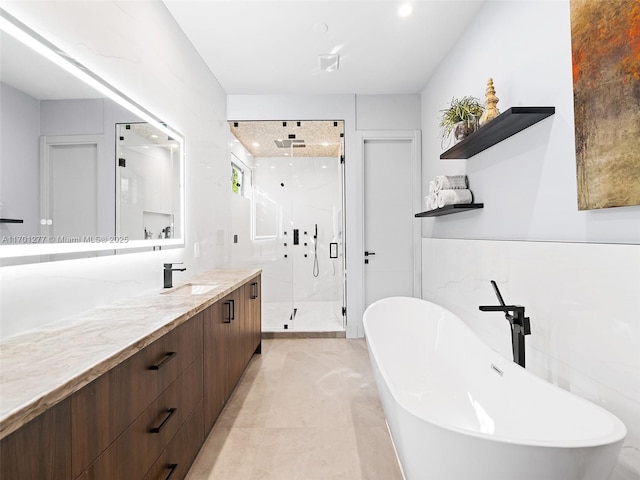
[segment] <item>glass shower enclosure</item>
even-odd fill
[[[345,303],[344,214],[343,122],[325,121],[308,122],[290,121],[268,122],[232,122],[232,132],[251,153],[251,207],[252,265],[262,268],[262,317],[263,331],[276,332],[323,332],[344,331],[345,327],[343,310]]]

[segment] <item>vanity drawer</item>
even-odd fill
[[[78,475],[110,445],[140,414],[202,352],[202,323],[201,316],[197,315],[151,344],[120,365],[109,371],[73,395],[71,399],[72,459],[72,469],[74,477]]]
[[[203,400],[196,407],[189,417],[142,480],[178,480],[183,479],[186,475],[204,440],[203,405]]]
[[[202,313],[200,313],[162,337],[155,342],[158,356],[156,361],[152,366],[156,371],[158,379],[158,393],[164,391],[196,358],[202,354],[203,348],[203,336]]]
[[[122,479],[133,480],[140,479],[154,463],[195,407],[202,399],[202,357],[198,357],[142,414],[83,472],[79,479],[84,480],[105,480]]]
[[[158,350],[154,343],[98,378],[71,396],[72,467],[73,477],[77,476],[115,440],[131,423],[157,396],[157,374],[148,367],[158,360]]]

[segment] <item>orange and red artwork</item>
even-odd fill
[[[640,0],[571,0],[571,31],[578,198],[579,211],[622,206],[640,205]]]

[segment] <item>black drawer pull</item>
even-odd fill
[[[257,282],[253,282],[252,284],[251,282],[251,299],[257,299],[258,297],[258,284]]]
[[[175,353],[177,352],[167,352],[162,360],[156,364],[149,367],[150,370],[158,370],[177,354]]]
[[[167,415],[166,416],[162,421],[159,426],[155,427],[152,427],[150,430],[151,433],[160,433],[161,430],[167,422],[177,410],[177,408],[170,408],[166,410]]]
[[[234,300],[229,300],[223,303],[228,307],[227,315],[223,323],[231,323],[231,321],[235,319],[235,304]]]
[[[169,480],[172,476],[176,470],[178,466],[178,464],[170,464],[166,467],[171,470],[165,479],[165,480]]]

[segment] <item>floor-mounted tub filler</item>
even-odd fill
[[[584,399],[551,384],[503,357],[479,339],[459,317],[434,303],[414,298],[392,297],[373,303],[364,313],[364,327],[369,353],[385,415],[405,478],[411,480],[606,480],[613,470],[626,433],[625,425],[608,411]]]

